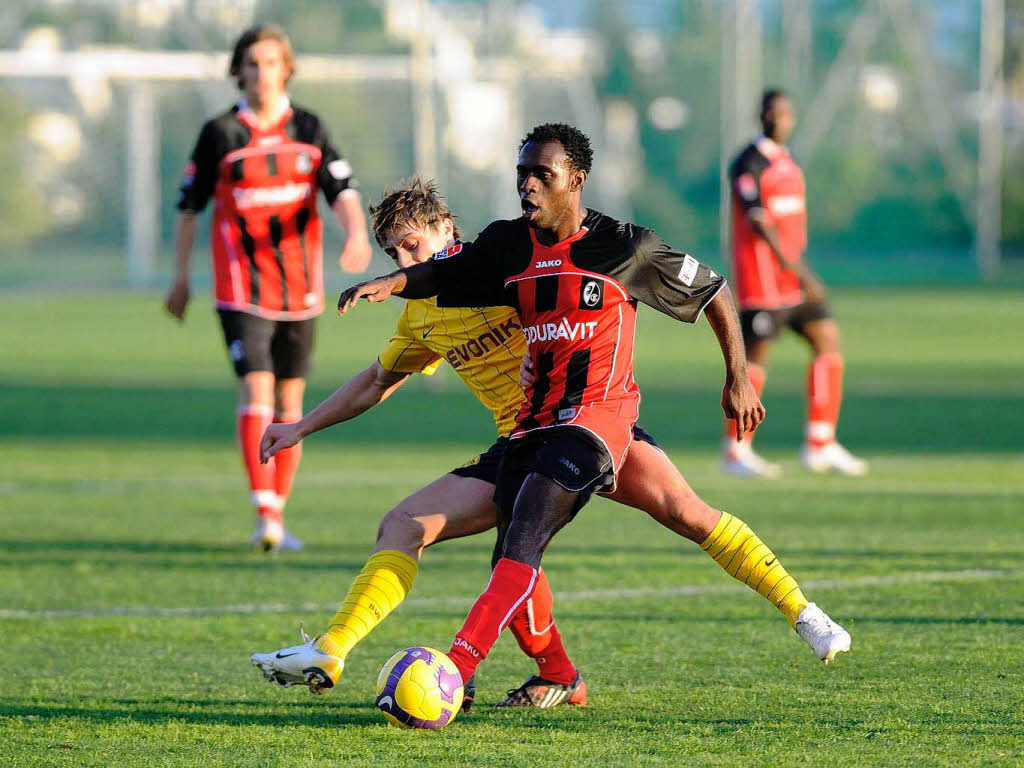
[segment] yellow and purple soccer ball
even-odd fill
[[[446,654],[428,647],[411,647],[400,651],[392,656],[381,669],[377,682],[376,704],[389,722],[400,727],[416,729],[437,729],[448,725],[461,709],[464,691],[462,678],[456,666]]]

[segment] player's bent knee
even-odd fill
[[[838,327],[834,321],[827,320],[815,325],[813,333],[809,337],[816,355],[837,354],[840,352],[840,336]]]
[[[377,537],[377,549],[393,549],[404,552],[417,558],[422,549],[433,542],[425,525],[404,505],[400,504],[384,515],[379,525]]]

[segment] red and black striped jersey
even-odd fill
[[[334,149],[317,115],[289,104],[276,124],[262,130],[244,102],[204,124],[182,183],[178,210],[200,212],[213,197],[214,213],[211,234],[216,305],[221,308],[239,310],[274,319],[297,320],[314,316],[323,311],[322,225],[316,208],[316,192],[321,189],[330,205],[345,190],[356,186],[349,163]]]
[[[629,223],[622,223],[591,209],[577,234],[549,247],[539,243],[526,219],[493,222],[472,243],[463,243],[436,255],[440,306],[511,306],[517,309],[537,376],[519,413],[512,438],[551,426],[572,425],[589,431],[604,443],[618,470],[629,444],[629,429],[637,419],[640,396],[633,374],[634,337],[638,301],[685,322],[694,322],[725,283],[724,278],[688,254],[672,249],[654,232]]]
[[[804,295],[796,274],[782,266],[766,241],[753,230],[749,216],[751,211],[760,210],[766,220],[777,228],[779,245],[788,261],[799,261],[806,246],[806,221],[805,184],[802,171],[786,148],[762,136],[753,142],[737,155],[730,167],[730,179],[732,190],[732,234],[733,274],[738,300],[742,309],[787,307],[802,303]]]

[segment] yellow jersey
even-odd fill
[[[507,436],[513,429],[516,416],[525,398],[519,383],[519,371],[522,359],[526,353],[526,344],[518,316],[513,309],[505,307],[463,308],[439,308],[433,299],[408,300],[399,321],[395,334],[379,357],[381,366],[392,372],[433,374],[445,359],[455,370],[475,395],[493,414],[499,436]]]

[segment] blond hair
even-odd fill
[[[390,235],[406,227],[435,227],[447,220],[452,221],[454,239],[459,239],[460,235],[454,216],[443,197],[438,193],[436,181],[413,177],[402,181],[392,189],[386,192],[378,204],[368,206],[376,241],[381,247],[385,247]]]

